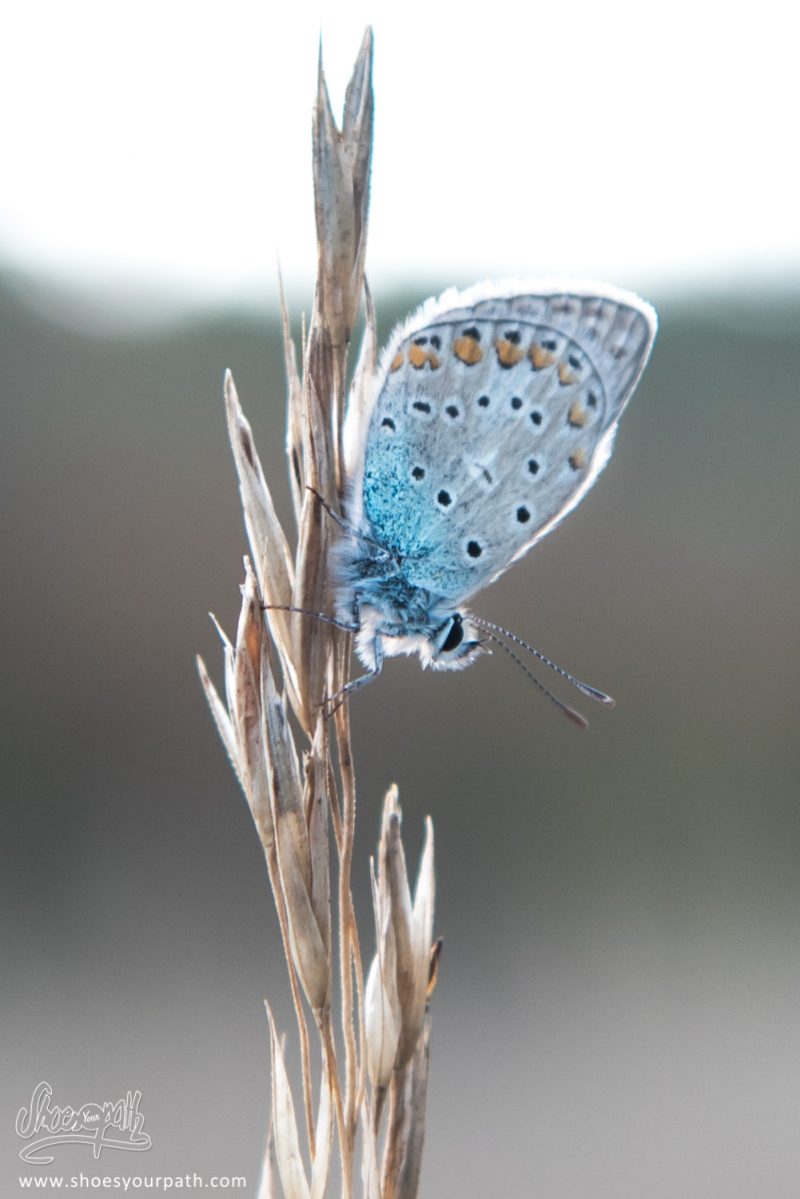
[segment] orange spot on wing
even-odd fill
[[[586,425],[589,413],[583,408],[579,400],[575,400],[570,406],[568,413],[568,425],[579,428]]]
[[[555,354],[535,343],[530,346],[529,354],[534,370],[541,370],[553,364],[556,359]]]
[[[483,354],[477,341],[473,337],[464,336],[456,339],[453,344],[453,351],[456,357],[467,365],[474,365],[482,360]]]
[[[498,361],[502,367],[507,369],[512,367],[518,363],[524,356],[524,350],[519,346],[511,342],[504,339],[498,339],[495,344]]]
[[[559,381],[561,385],[568,385],[578,381],[578,376],[574,374],[566,363],[563,362],[559,364],[558,373]]]
[[[399,350],[394,357],[390,365],[390,371],[395,372],[403,365],[404,357],[402,350]]]
[[[436,354],[417,345],[412,344],[409,348],[408,353],[408,360],[415,369],[422,369],[427,362],[430,366],[431,370],[439,369],[440,361]]]
[[[573,453],[569,455],[568,462],[573,471],[577,471],[586,467],[587,460],[585,451],[581,448],[580,448]]]

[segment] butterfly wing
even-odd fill
[[[357,413],[352,474],[356,518],[372,537],[401,558],[407,581],[455,603],[493,580],[559,522],[582,498],[609,459],[617,424],[645,365],[655,336],[656,313],[637,297],[602,287],[579,288],[524,283],[483,285],[430,302],[395,332],[383,357],[370,412]]]

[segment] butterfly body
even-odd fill
[[[349,499],[346,510],[347,531],[336,550],[337,614],[356,628],[356,652],[372,676],[380,670],[384,656],[417,652],[424,667],[455,670],[469,664],[483,649],[480,628],[464,610],[464,601],[497,577],[561,520],[590,489],[610,455],[618,422],[649,356],[657,325],[653,309],[636,297],[601,286],[580,287],[524,282],[482,284],[465,292],[451,291],[425,305],[396,330],[385,349],[372,391],[348,412],[346,435]]]
[[[383,658],[417,653],[424,668],[451,669],[466,666],[480,651],[479,636],[465,637],[464,630],[469,628],[463,611],[459,612],[442,596],[409,581],[410,566],[400,556],[388,558],[370,556],[375,548],[353,534],[340,543],[338,613],[342,621],[354,621],[356,629],[356,653],[370,672],[376,673],[380,670]]]

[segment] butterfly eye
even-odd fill
[[[454,650],[461,644],[464,635],[462,619],[459,614],[455,614],[452,619],[450,629],[447,636],[440,649],[440,653],[448,653]]]

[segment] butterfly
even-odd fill
[[[571,676],[513,634],[465,610],[464,601],[493,581],[561,521],[584,497],[609,459],[619,421],[650,355],[658,322],[653,308],[636,296],[607,287],[506,280],[479,284],[465,291],[450,290],[428,302],[395,329],[385,349],[368,399],[352,403],[344,425],[348,491],[342,535],[334,551],[337,620],[355,633],[355,651],[367,671],[338,693],[343,698],[377,677],[386,657],[417,653],[424,668],[461,670],[495,642],[523,665],[506,640],[528,650],[592,698],[613,704],[609,697]],[[550,699],[580,723],[586,722],[533,678]]]

